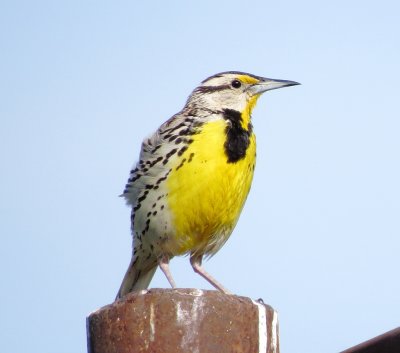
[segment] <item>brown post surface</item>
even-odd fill
[[[218,291],[210,291],[194,289],[153,289],[129,294],[123,298],[90,314],[87,319],[88,353],[140,353],[145,352],[164,353],[279,353],[279,338],[277,313],[269,306],[249,298],[223,294]]]

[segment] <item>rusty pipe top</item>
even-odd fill
[[[90,314],[87,319],[88,353],[136,353],[149,352],[178,353],[182,352],[215,353],[257,353],[279,353],[279,342],[277,313],[269,306],[259,301],[254,301],[249,298],[225,294],[218,291],[191,289],[152,289],[129,294],[125,297]]]

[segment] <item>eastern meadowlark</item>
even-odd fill
[[[158,266],[163,271],[172,287],[176,286],[169,269],[169,260],[178,255],[189,254],[193,269],[219,290],[229,293],[224,287],[206,272],[202,266],[202,257],[214,255],[225,243],[235,227],[251,186],[256,161],[256,140],[251,121],[251,113],[260,95],[266,91],[299,84],[293,81],[269,79],[241,72],[231,71],[217,74],[206,79],[192,92],[182,110],[167,121],[152,135],[143,141],[139,161],[131,171],[123,195],[128,205],[132,206],[131,225],[133,240],[133,251],[131,261],[116,298],[121,298],[129,292],[147,288]]]

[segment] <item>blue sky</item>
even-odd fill
[[[138,155],[142,139],[180,109],[193,88],[203,79],[219,71],[240,70],[262,76],[299,81],[303,85],[265,93],[252,115],[258,143],[256,175],[249,198],[235,231],[223,249],[204,266],[230,290],[240,295],[263,299],[279,312],[282,352],[337,352],[400,325],[400,283],[398,276],[400,245],[400,138],[399,84],[400,80],[399,5],[394,1],[282,1],[205,1],[201,2],[55,1],[4,1],[0,6],[0,155],[2,166],[0,189],[1,233],[0,262],[2,280],[0,334],[3,352],[86,352],[85,316],[99,307],[112,302],[130,258],[129,210],[118,196]],[[206,282],[192,272],[187,257],[173,260],[172,269],[179,287],[210,288]],[[151,286],[168,287],[166,279],[158,272]]]

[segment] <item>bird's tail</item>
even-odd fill
[[[116,297],[116,300],[123,297],[130,292],[147,289],[156,271],[158,265],[156,260],[151,262],[150,266],[148,261],[144,267],[144,264],[138,263],[137,258],[133,257],[130,263],[127,271],[124,277],[121,285]]]

